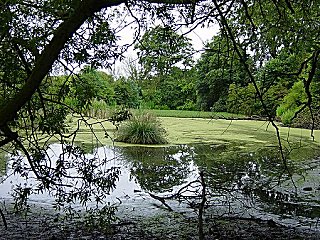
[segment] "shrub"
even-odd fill
[[[256,92],[254,87],[252,83],[247,85],[248,86],[242,87],[236,84],[231,84],[229,87],[228,98],[227,96],[226,103],[227,111],[231,113],[235,113],[242,114],[249,116],[254,115],[259,115],[259,104],[260,104],[259,100],[257,100],[256,96]]]
[[[193,111],[197,110],[197,107],[195,103],[190,100],[186,100],[186,103],[185,101],[184,105],[177,107],[177,110],[182,110]]]
[[[281,120],[283,124],[288,125],[292,123],[293,118],[298,110],[300,109],[304,102],[306,102],[306,98],[307,98],[306,94],[304,90],[304,86],[302,81],[300,81],[295,83],[288,93],[284,98],[283,101],[277,109],[276,111],[277,115]]]
[[[151,101],[142,101],[140,107],[142,109],[156,109],[156,105],[155,102],[150,100]]]
[[[218,101],[214,103],[211,109],[211,111],[216,112],[226,112],[227,110],[226,101],[227,103],[227,97],[225,96],[221,96],[218,100]]]
[[[231,84],[229,87],[228,98],[227,96],[226,103],[227,111],[231,113],[235,113],[242,114],[249,116],[255,115],[264,116],[270,115],[275,117],[277,107],[279,106],[287,92],[286,88],[280,84],[275,85],[267,88],[266,89],[261,86],[258,86],[263,97],[264,104],[266,108],[264,108],[253,84],[251,83],[246,86],[243,86],[235,84]],[[213,109],[216,111],[226,111],[222,109]]]
[[[312,129],[319,130],[320,128],[320,110],[318,106],[318,110],[315,106],[313,109],[313,121],[311,115],[311,114],[308,108],[307,108],[300,113],[292,122],[292,127],[303,128],[308,129]]]
[[[124,78],[119,78],[114,84],[114,94],[115,94],[114,98],[115,102],[117,105],[121,105],[130,108],[138,108],[140,104],[140,89],[137,84]]]
[[[159,121],[152,115],[148,113],[141,113],[128,120],[125,124],[121,125],[117,133],[116,141],[137,144],[159,144],[168,143],[165,137],[166,133],[165,129],[161,125]]]

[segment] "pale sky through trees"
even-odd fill
[[[214,25],[214,26],[202,28],[200,26],[195,29],[186,35],[187,37],[191,39],[191,42],[195,51],[194,58],[195,60],[199,58],[204,48],[205,43],[206,43],[211,40],[213,36],[217,34],[219,27],[218,25]],[[117,76],[126,75],[126,73],[124,69],[124,64],[126,64],[126,60],[130,59],[130,61],[134,61],[137,60],[137,56],[132,45],[124,55],[125,57],[124,61],[120,62],[120,61],[117,62],[112,70],[112,74],[114,74]],[[124,44],[132,43],[133,39],[133,32],[134,31],[129,28],[125,28],[120,34],[121,38],[119,42],[119,44],[123,45]],[[188,31],[188,29],[184,29],[177,33],[182,34]],[[110,72],[110,69],[105,71]]]

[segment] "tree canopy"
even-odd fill
[[[230,84],[235,83],[241,85],[245,85],[249,82],[248,76],[239,60],[239,57],[235,53],[234,49],[223,35],[216,35],[205,47],[205,52],[201,56],[197,64],[198,75],[197,81],[198,103],[203,110],[209,110],[213,108],[215,103],[219,101],[224,101],[227,95]],[[251,67],[252,70],[252,63],[250,63]]]
[[[173,68],[177,63],[181,63],[185,67],[190,67],[192,60],[192,47],[189,39],[184,36],[178,34],[168,27],[157,26],[149,30],[143,35],[140,41],[136,44],[135,48],[140,50],[138,52],[140,64],[144,67],[145,74],[153,75],[154,74],[162,76],[162,75],[170,73]]]

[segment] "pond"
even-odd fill
[[[307,227],[316,230],[320,230],[318,224],[320,213],[320,158],[301,162],[288,160],[287,167],[283,165],[276,147],[266,147],[252,152],[248,152],[239,146],[232,144],[192,144],[163,147],[113,147],[107,146],[94,149],[91,153],[85,154],[89,158],[100,158],[105,160],[103,168],[107,169],[112,167],[119,169],[120,175],[115,188],[108,197],[107,202],[120,204],[123,208],[139,209],[139,214],[149,214],[163,208],[179,212],[197,213],[202,197],[202,191],[205,186],[206,196],[205,216],[233,216],[243,218],[271,219],[276,222],[294,227]],[[15,185],[30,186],[35,184],[31,174],[28,180],[13,174],[10,159],[7,163],[6,172],[0,179],[0,200],[12,200],[11,189]],[[30,195],[30,202],[46,206],[53,205],[53,194],[45,193]],[[61,144],[52,144],[47,152],[51,159],[57,159],[61,154]],[[205,185],[201,182],[200,173],[203,173],[203,180]]]

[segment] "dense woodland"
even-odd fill
[[[121,106],[128,108],[157,109],[188,110],[213,111],[235,113],[250,116],[254,115],[265,117],[269,115],[286,125],[311,129],[313,120],[315,124],[314,128],[319,128],[319,82],[320,70],[316,70],[314,80],[310,86],[310,93],[312,97],[312,121],[310,109],[303,109],[308,100],[305,85],[310,70],[305,65],[299,74],[293,74],[300,68],[305,56],[292,53],[290,49],[283,46],[276,57],[262,63],[254,60],[253,56],[247,55],[249,66],[256,80],[257,87],[260,89],[266,108],[263,107],[254,87],[246,71],[230,46],[227,38],[221,33],[216,36],[204,46],[204,50],[200,58],[194,62],[191,57],[193,52],[190,39],[176,33],[171,28],[157,26],[145,33],[139,43],[134,46],[138,52],[138,61],[126,62],[129,76],[116,77],[86,66],[77,76],[63,77],[58,78],[61,83],[70,85],[69,97],[67,101],[71,101],[74,109],[82,109],[97,113],[107,111],[108,107]],[[81,83],[73,84],[75,78],[81,79]],[[77,95],[78,101],[72,97]]]

